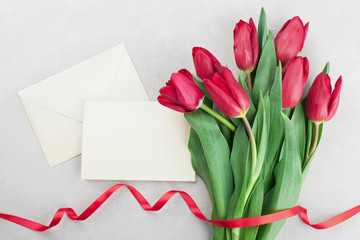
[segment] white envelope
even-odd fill
[[[189,125],[182,114],[164,107],[157,102],[152,102],[98,101],[86,101],[84,112],[83,143],[82,163],[81,172],[82,179],[123,180],[181,181],[195,181],[195,173],[192,167],[190,153],[187,147],[190,129]]]
[[[148,101],[148,97],[138,76],[130,58],[124,45],[121,44],[80,63],[21,91],[18,94],[23,106],[30,121],[39,143],[50,167],[52,167],[76,156],[82,153],[81,152],[83,109],[84,100],[91,99],[107,100]]]

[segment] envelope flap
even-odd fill
[[[30,121],[33,129],[36,134],[39,143],[47,161],[50,167],[55,166],[71,158],[81,154],[82,123],[43,108],[39,106],[23,100],[21,102]]]
[[[110,93],[117,75],[122,59],[127,56],[125,45],[121,44],[82,62],[74,66],[48,78],[19,92],[20,98],[27,101],[71,118],[78,121],[82,121],[83,105],[85,99],[104,99]]]
[[[149,99],[140,78],[126,49],[124,49],[122,57],[120,61],[118,70],[116,78],[108,95],[106,100],[113,100],[136,101],[149,101]]]

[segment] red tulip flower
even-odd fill
[[[245,116],[250,106],[250,101],[248,96],[245,90],[240,84],[234,77],[231,71],[227,68],[223,66],[223,77],[216,72],[211,79],[204,79],[204,85],[207,90],[211,96],[215,103],[222,112],[228,116],[234,118],[239,118]]]
[[[235,60],[238,68],[247,73],[249,73],[253,71],[257,64],[259,55],[258,39],[257,32],[255,25],[251,17],[248,24],[241,20],[236,24],[234,31],[234,50]]]
[[[204,98],[204,94],[196,84],[193,79],[191,73],[185,69],[181,69],[178,73],[172,73],[170,80],[166,84],[166,86],[160,89],[160,94],[157,99],[159,103],[167,107],[176,111],[184,113],[188,113],[193,111],[199,108]]]
[[[309,119],[313,122],[317,123],[321,123],[325,121],[329,121],[335,114],[339,104],[341,88],[342,86],[342,77],[340,76],[335,85],[334,91],[332,93],[331,81],[329,75],[325,75],[321,72],[316,78],[313,83],[311,87],[307,96],[306,103],[306,112]]]
[[[303,94],[304,89],[308,78],[309,70],[309,63],[307,57],[293,57],[285,66],[282,71],[283,78],[282,89],[282,107],[286,109],[295,107],[300,100]]]
[[[209,78],[210,78],[216,73],[222,74],[222,67],[219,61],[207,50],[203,48],[199,47],[194,47],[192,51],[192,54],[196,72],[197,76],[202,79]]]
[[[292,57],[294,57],[302,50],[307,33],[308,29],[308,23],[304,26],[300,18],[296,16],[292,19],[287,21],[283,26],[277,35],[275,39],[275,43],[276,53],[278,61],[281,61],[284,66]]]

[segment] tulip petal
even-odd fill
[[[188,112],[185,108],[181,107],[180,106],[173,103],[173,102],[162,96],[158,96],[157,101],[158,99],[158,102],[164,106],[176,111],[184,113]]]
[[[170,100],[170,101],[177,102],[177,94],[176,90],[173,85],[169,84],[167,84],[167,86],[162,87],[159,92],[160,92],[160,94],[164,96],[166,98]]]
[[[288,68],[296,58],[296,57],[297,56],[293,57],[290,59],[289,60],[283,68],[282,71],[282,75],[284,76],[287,71]]]
[[[328,115],[326,119],[326,121],[329,121],[335,114],[337,110],[339,104],[340,98],[340,94],[342,86],[342,77],[340,76],[335,85],[334,91],[332,92],[330,102],[328,109]]]
[[[326,74],[324,80],[325,85],[328,91],[329,92],[331,93],[332,91],[331,80],[328,74]]]
[[[215,57],[214,55],[204,48],[198,47],[194,47],[192,51],[192,54],[195,67],[197,76],[201,78],[202,79],[207,78],[211,78],[214,73],[222,73],[222,67],[220,63]]]
[[[178,73],[173,73],[170,79],[163,88],[160,89],[160,95],[157,100],[163,105],[177,111],[185,113],[186,112],[191,112],[195,110],[199,107],[201,103],[204,98],[204,94],[197,85],[194,80],[190,72],[185,69],[181,69]]]
[[[193,80],[193,77],[191,73],[186,69],[182,69],[177,72],[184,75],[191,80]]]
[[[290,20],[287,20],[280,30],[279,29],[278,35],[285,30],[288,25],[292,19],[288,19]]]
[[[211,59],[206,56],[204,52],[199,51],[194,58],[194,63],[197,75],[201,78],[208,78],[212,76],[215,72]]]
[[[304,65],[303,63],[304,71],[305,75],[308,76],[309,72],[309,62],[307,58],[308,57],[304,57],[303,59]]]
[[[223,71],[225,82],[226,80],[227,85],[230,90],[231,94],[234,99],[238,104],[242,110],[246,111],[249,109],[250,105],[250,100],[246,92],[242,86],[240,84],[234,77],[232,73],[228,68],[224,67],[223,66]]]
[[[188,77],[188,79],[192,81],[197,86],[197,85],[192,74],[186,69],[182,69],[177,72],[181,74],[182,74]],[[194,91],[196,91],[196,94],[202,97],[198,97],[201,98],[205,95],[204,94],[200,88],[198,87],[194,87],[193,90]]]
[[[199,92],[195,91],[198,87],[194,81],[188,78],[184,75],[179,73],[173,73],[171,77],[171,82],[173,83],[177,93],[177,102],[184,106],[186,106],[189,108],[193,108],[195,109],[199,104],[199,99],[202,99],[203,96],[199,96]]]
[[[237,23],[234,29],[234,50],[235,60],[238,67],[242,70],[246,72],[251,72],[256,66],[258,61],[259,55],[258,37],[256,27],[254,23],[252,18],[250,18],[248,23],[241,20]]]
[[[316,78],[313,83],[309,90],[307,97],[306,104],[306,112],[309,119],[314,122],[321,122],[325,121],[328,115],[328,107],[330,102],[331,94],[331,90],[328,85],[329,85],[330,78],[322,73],[320,73]],[[331,84],[330,87],[331,88]]]
[[[236,53],[237,53],[239,60],[243,62],[241,63],[246,69],[250,66],[252,65],[253,54],[252,50],[251,41],[251,31],[250,27],[246,24],[243,24],[239,26],[239,32],[243,34],[238,35],[236,40],[234,44]]]
[[[259,50],[258,37],[256,27],[254,23],[252,18],[250,18],[249,23],[249,25],[251,29],[251,39],[253,54],[253,62],[252,64],[255,69],[256,66],[258,61],[259,55]]]
[[[309,22],[307,23],[306,24],[304,28],[304,36],[303,45],[307,36],[309,24]]]
[[[292,57],[296,56],[303,46],[307,30],[307,26],[304,26],[300,18],[297,16],[292,19],[287,21],[276,36],[275,41],[276,51],[277,57],[282,63],[284,66]]]
[[[228,86],[227,85],[226,81],[218,74],[217,73],[215,74],[214,75],[211,80],[212,82],[213,83],[223,91],[225,95],[231,96],[231,92]],[[223,73],[224,75],[224,72]]]
[[[225,114],[230,117],[236,117],[240,115],[241,114],[241,110],[237,103],[236,103],[232,97],[225,92],[217,85],[211,80],[205,78],[204,83],[204,84],[207,90],[213,99],[219,109]]]
[[[282,100],[282,106],[286,109],[295,107],[300,100],[303,94],[304,89],[307,81],[309,70],[309,65],[308,61],[306,57],[302,58],[303,57],[293,57],[289,61],[284,68],[285,72],[283,71],[284,75],[283,77]]]

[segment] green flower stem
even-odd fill
[[[251,176],[252,176],[255,170],[255,168],[257,160],[257,150],[255,138],[252,131],[251,127],[245,115],[242,119],[244,123],[249,136],[250,141],[252,150],[252,161],[251,172]]]
[[[253,190],[254,187],[258,177],[254,175],[257,161],[257,150],[255,138],[252,131],[251,127],[245,115],[242,119],[245,125],[245,127],[248,133],[250,142],[251,144],[252,158],[252,162],[250,176],[249,182],[246,188],[245,194],[243,198],[241,200],[239,207],[240,211],[238,213],[238,217],[242,218],[245,211],[245,208],[246,204],[249,200],[250,195]],[[232,239],[239,239],[240,229],[241,228],[234,228],[232,231]]]
[[[246,72],[247,84],[248,82],[249,95],[252,96],[252,90],[253,92],[252,85],[252,84],[250,72]]]
[[[236,127],[222,116],[218,113],[203,103],[203,104],[200,105],[200,108],[207,112],[209,114],[214,117],[226,126],[233,132],[237,131],[236,130]]]
[[[319,127],[320,123],[315,123],[315,128],[314,137],[312,142],[312,146],[311,147],[308,155],[305,160],[303,166],[303,170],[302,168],[303,172],[306,167],[311,158],[314,153],[316,149],[317,143],[318,145],[319,131]]]

